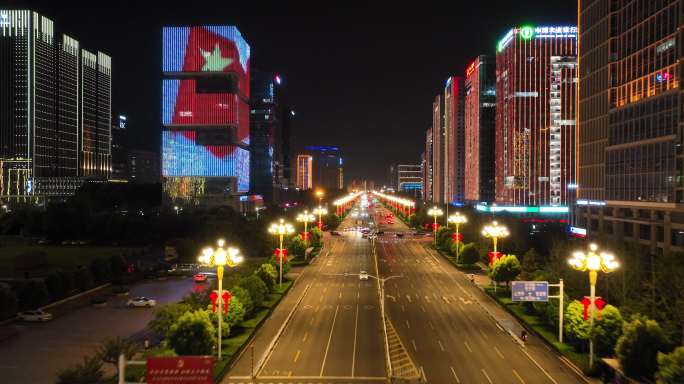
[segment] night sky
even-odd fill
[[[93,51],[100,50],[111,55],[113,64],[113,113],[128,114],[133,148],[158,150],[160,133],[161,25],[221,24],[236,25],[251,45],[251,67],[282,74],[289,102],[296,113],[293,130],[295,145],[336,145],[342,147],[345,158],[345,180],[366,179],[385,182],[390,163],[417,163],[424,146],[425,131],[432,123],[431,106],[435,95],[443,90],[444,82],[450,74],[462,75],[467,64],[477,55],[483,53],[494,54],[496,42],[515,24],[576,24],[577,3],[572,0],[452,1],[453,6],[446,7],[440,2],[418,1],[407,2],[345,1],[302,2],[298,1],[208,1],[160,2],[143,0],[133,1],[78,1],[56,0],[6,1],[0,7],[33,9],[52,19],[61,30],[80,41],[83,48]]]

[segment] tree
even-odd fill
[[[66,292],[63,279],[63,274],[58,271],[54,271],[45,276],[45,284],[47,288],[49,294],[52,299],[56,300],[64,298],[66,296]]]
[[[161,335],[167,336],[172,325],[185,313],[193,310],[193,307],[189,304],[180,302],[182,303],[173,303],[164,305],[156,308],[154,312],[154,318],[149,325],[152,330]]]
[[[340,220],[338,216],[334,214],[328,214],[330,215],[326,215],[323,221],[326,226],[328,230],[334,230],[339,226],[340,222]]]
[[[541,260],[540,256],[534,248],[530,248],[523,256],[521,267],[522,271],[521,275],[524,280],[531,279],[534,274],[539,268],[538,261]]]
[[[611,305],[606,305],[599,313],[595,314],[593,333],[597,356],[608,356],[613,354],[615,344],[622,333],[623,319],[618,308]],[[590,337],[591,333],[589,320],[584,320],[584,307],[581,302],[574,300],[566,307],[564,316],[565,324],[565,332],[570,342],[579,347],[583,348]],[[559,308],[555,304],[554,308],[556,312]],[[552,314],[548,312],[547,316],[551,318]],[[557,312],[555,317],[557,320]]]
[[[93,280],[91,272],[86,268],[81,267],[76,270],[73,275],[74,279],[74,284],[77,290],[81,292],[85,291],[89,289],[93,286]]]
[[[514,280],[521,272],[521,267],[519,261],[515,255],[505,255],[499,259],[490,270],[489,274],[492,279],[497,282],[506,282],[507,287],[509,285],[510,281]]]
[[[18,298],[20,307],[26,309],[35,309],[47,304],[51,300],[45,284],[42,279],[31,279],[26,281],[19,291]]]
[[[479,252],[474,243],[470,243],[464,246],[463,246],[461,251],[460,251],[458,263],[461,264],[470,265],[474,264],[478,262],[480,258]]]
[[[207,307],[211,302],[210,293],[208,289],[201,291],[194,291],[187,295],[183,298],[182,303],[189,305],[193,309],[197,310],[198,309],[203,309]]]
[[[667,344],[663,331],[656,321],[649,319],[642,315],[637,314],[633,316],[632,320],[624,324],[622,337],[619,338],[615,347],[616,354],[625,373],[631,377],[639,379],[643,378],[652,379],[657,369],[657,356],[658,352],[664,350]]]
[[[260,265],[260,267],[255,271],[255,275],[259,277],[266,285],[271,292],[276,284],[277,276],[278,278],[277,272],[273,265],[265,263]]]
[[[246,316],[251,315],[255,307],[252,300],[250,295],[247,290],[241,287],[236,285],[230,289],[231,294],[233,298],[237,298],[242,305]]]
[[[178,355],[204,355],[211,354],[215,343],[216,330],[212,324],[207,310],[198,310],[193,312],[187,312],[179,318],[177,322],[172,326],[168,335],[168,340],[169,344]]]
[[[18,301],[15,293],[8,284],[4,283],[0,283],[0,320],[8,318],[14,316],[17,311],[18,307]]]
[[[261,279],[254,275],[247,277],[240,280],[239,284],[242,288],[246,289],[249,294],[255,308],[261,306],[268,292],[268,289],[266,285]]]
[[[102,361],[113,365],[118,374],[118,360],[120,355],[123,354],[128,361],[136,354],[139,349],[138,345],[125,339],[118,337],[110,338],[104,340],[97,351],[97,355]]]
[[[303,258],[305,254],[307,244],[304,241],[299,234],[292,237],[289,243],[288,250],[288,257],[293,257],[297,256]]]
[[[657,384],[679,384],[684,383],[684,346],[677,348],[669,354],[665,354],[659,351],[657,359],[659,368],[656,377]]]
[[[245,312],[243,305],[237,297],[232,297],[229,304],[228,313],[222,313],[222,335],[225,336],[229,335],[232,328],[244,320]],[[215,314],[211,309],[210,305],[207,310],[213,325],[218,333],[218,310]]]
[[[71,367],[65,369],[58,372],[57,384],[96,384],[102,382],[104,374],[102,370],[102,362],[98,356],[94,356],[90,357],[85,357],[82,363],[77,364]]]
[[[109,260],[104,259],[100,258],[96,258],[91,261],[90,269],[95,283],[99,284],[103,284],[112,280],[112,275],[111,264]]]
[[[109,260],[112,276],[113,280],[117,281],[120,280],[127,270],[127,263],[125,258],[120,254],[112,255]]]
[[[311,242],[310,245],[314,247],[321,247],[322,245],[322,238],[323,234],[321,230],[319,228],[315,227],[309,231],[311,236],[310,238]]]
[[[283,278],[288,273],[291,267],[291,257],[288,256],[284,261],[282,265],[283,269]],[[274,255],[269,259],[269,263],[275,267],[277,273],[280,269],[280,264],[279,260],[277,260],[275,255]]]

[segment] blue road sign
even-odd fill
[[[512,301],[517,302],[548,302],[548,281],[512,281]]]

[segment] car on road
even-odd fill
[[[369,276],[367,272],[363,270],[359,272],[359,280],[368,280],[369,278]]]
[[[156,306],[156,300],[150,298],[144,297],[136,297],[129,300],[128,299],[127,306],[130,307],[152,307]]]
[[[206,274],[202,273],[197,273],[199,274],[195,274],[193,278],[196,283],[202,283],[207,281],[208,277]]]
[[[51,320],[53,318],[52,314],[45,312],[41,310],[34,310],[30,311],[24,311],[17,314],[17,320],[36,322],[43,322]]]
[[[341,236],[340,232],[336,231],[332,231],[329,233],[333,236]]]

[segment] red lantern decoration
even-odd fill
[[[453,233],[452,236],[452,240],[456,242],[462,242],[463,240],[463,234],[461,233]]]
[[[438,230],[440,226],[440,224],[438,223],[433,223],[432,226],[433,230]]]
[[[589,306],[591,302],[591,301],[590,297],[585,296],[581,301],[584,307],[583,317],[585,321],[588,320],[589,314],[588,316]],[[599,296],[595,298],[594,303],[595,306],[599,312],[598,315],[600,320],[600,311],[604,308],[607,303],[603,298]]]
[[[224,291],[222,295],[223,302],[224,306],[223,305],[223,310],[225,314],[228,314],[228,311],[230,303],[232,296],[230,292],[228,291]]]
[[[279,262],[280,260],[281,249],[277,248],[274,253],[276,262]],[[283,263],[287,262],[287,258],[288,250],[286,249],[282,249],[283,259]]]
[[[218,294],[216,290],[214,290],[210,293],[210,297],[212,304],[212,312],[215,313],[216,313],[217,309],[217,304]]]
[[[309,232],[304,232],[306,233],[301,233],[300,236],[302,240],[309,240],[311,236],[311,233]]]
[[[488,252],[489,262],[489,264],[490,266],[497,262],[503,255],[501,252]]]

